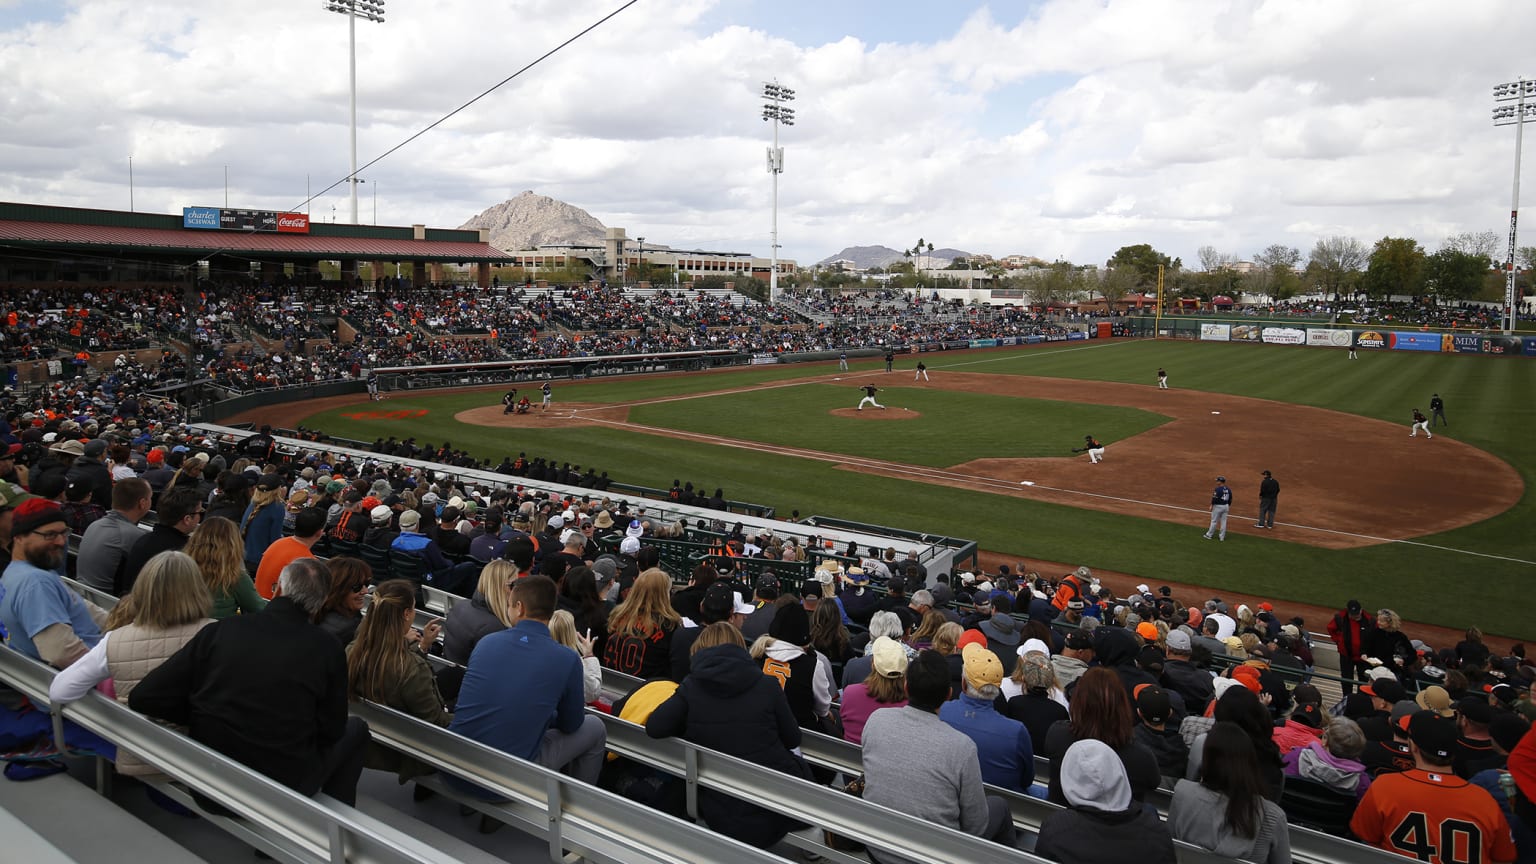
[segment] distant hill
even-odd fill
[[[605,236],[605,226],[583,209],[549,197],[527,191],[489,208],[458,227],[465,229],[489,229],[491,245],[504,251],[520,251],[547,244],[601,245]]]
[[[851,246],[818,262],[818,267],[836,260],[849,260],[854,262],[857,269],[866,269],[874,267],[885,268],[894,263],[910,260],[903,252],[881,245],[872,246]],[[947,263],[957,257],[970,257],[971,253],[951,248],[943,248],[923,253],[924,257]]]

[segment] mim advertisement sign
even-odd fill
[[[266,233],[309,233],[309,219],[307,214],[203,207],[183,207],[183,226],[188,229],[221,230]]]

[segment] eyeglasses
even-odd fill
[[[358,583],[350,586],[350,591],[353,593],[368,593],[369,587],[366,583]]]
[[[71,532],[68,528],[51,531],[34,531],[33,534],[47,541],[53,541],[62,538],[68,537]]]

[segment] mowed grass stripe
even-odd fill
[[[391,397],[387,409],[421,407],[434,412],[423,420],[358,422],[336,416],[346,411],[381,407],[366,403],[307,419],[305,425],[364,440],[390,434],[441,443],[442,437],[493,460],[517,450],[604,469],[618,480],[663,487],[678,479],[779,508],[780,515],[821,513],[978,539],[984,548],[1216,586],[1325,605],[1340,604],[1349,597],[1396,608],[1410,618],[1461,627],[1476,623],[1492,632],[1519,637],[1529,628],[1517,605],[1500,601],[1536,584],[1536,568],[1401,544],[1337,551],[1284,543],[1264,537],[1232,536],[1222,545],[1199,540],[1204,521],[1193,513],[1188,524],[1175,524],[845,471],[828,464],[753,451],[598,428],[511,431],[445,423],[457,409],[496,403],[497,393]],[[1308,404],[1389,420],[1407,434],[1407,412],[1437,390],[1447,399],[1451,436],[1485,448],[1515,465],[1530,487],[1536,450],[1529,433],[1536,421],[1530,395],[1536,382],[1536,360],[1361,352],[1361,359],[1349,362],[1341,350],[1164,341],[1090,343],[1087,350],[941,353],[924,357],[931,369],[1119,381],[1152,386],[1158,365],[1168,368],[1173,386]],[[833,366],[758,367],[732,373],[555,385],[556,401],[621,402],[759,386],[820,372],[837,375]],[[1536,560],[1536,533],[1528,529],[1535,512],[1529,490],[1515,510],[1482,523],[1420,540]],[[973,413],[943,418],[951,429],[931,443],[935,450],[950,446],[979,426],[1016,424],[1019,412],[1002,408],[1003,416]],[[795,401],[815,384],[770,390],[781,424],[794,424],[805,411]],[[898,373],[868,376],[879,386],[911,381]],[[1306,524],[1306,514],[1285,509],[1283,494],[1281,519]],[[671,403],[681,411],[716,398]],[[908,427],[923,420],[862,425]],[[859,365],[867,372],[884,368],[878,361]],[[1467,580],[1490,591],[1466,590]],[[1285,433],[1308,435],[1302,426]]]

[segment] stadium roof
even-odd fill
[[[219,254],[258,259],[307,260],[402,260],[462,263],[505,261],[514,257],[480,240],[479,231],[469,230],[344,225],[310,222],[309,233],[288,233],[186,229],[178,216],[0,203],[0,246],[19,246],[31,249],[160,253],[169,257],[197,259]]]

